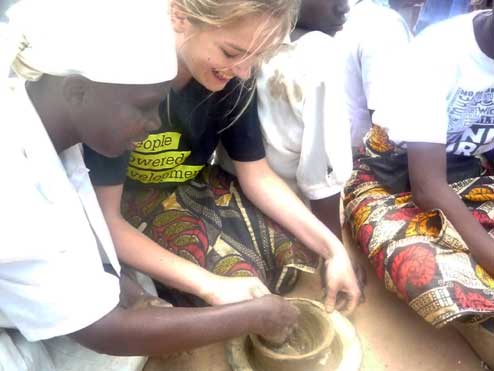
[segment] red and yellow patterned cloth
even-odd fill
[[[144,233],[153,240],[170,251],[218,275],[234,277],[245,276],[258,276],[273,293],[283,293],[292,288],[296,281],[300,270],[314,272],[319,262],[318,256],[302,246],[299,242],[275,223],[263,215],[242,193],[236,178],[225,172],[216,166],[205,167],[197,178],[181,185],[171,194],[159,188],[128,191],[124,193],[122,211],[126,219],[137,228],[144,222],[146,226]]]
[[[480,266],[473,260],[462,238],[440,210],[423,211],[414,204],[410,192],[392,194],[377,180],[375,175],[366,163],[366,158],[380,156],[393,150],[385,132],[378,127],[374,127],[366,137],[365,144],[356,160],[352,177],[346,185],[344,193],[345,218],[351,228],[352,234],[362,252],[367,255],[386,288],[395,293],[428,322],[437,327],[441,327],[453,320],[461,317],[465,321],[481,320],[494,315],[494,279]],[[473,215],[489,234],[494,235],[494,177],[483,176],[461,180],[450,185],[471,211]]]

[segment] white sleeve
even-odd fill
[[[391,16],[382,23],[378,25],[367,33],[367,37],[365,37],[360,45],[360,56],[363,87],[367,102],[367,108],[370,110],[375,110],[378,101],[381,97],[383,87],[379,86],[385,77],[389,62],[391,62],[392,56],[398,53],[409,44],[412,36],[405,21],[396,16],[396,17]]]
[[[80,232],[80,223],[71,219],[69,215],[59,215],[55,207],[42,197],[34,182],[29,183],[29,173],[22,177],[23,169],[17,169],[15,187],[0,187],[1,194],[0,199],[4,206],[3,213],[10,216],[2,232],[2,252],[0,252],[0,311],[11,326],[17,328],[30,342],[68,334],[88,326],[101,318],[112,310],[119,302],[119,282],[117,277],[104,272],[96,241],[88,224],[85,233]]]
[[[397,59],[395,72],[389,76],[389,83],[385,99],[380,102],[372,121],[388,129],[388,135],[393,142],[420,142],[445,144],[447,140],[448,119],[447,106],[447,98],[451,83],[456,77],[454,55],[444,56],[441,48],[445,46],[445,40],[429,39],[426,29],[420,36],[415,39],[401,56]]]
[[[352,169],[352,158],[350,134],[350,127],[344,100],[340,55],[334,50],[331,56],[333,60],[333,65],[325,65],[324,69],[318,72],[319,78],[324,77],[317,85],[307,91],[302,114],[304,127],[301,156],[297,172],[297,183],[303,194],[310,200],[315,200],[329,197],[340,192],[343,183],[350,177]]]

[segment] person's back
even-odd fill
[[[336,38],[341,42],[344,49],[345,77],[345,90],[352,131],[352,146],[359,146],[364,135],[370,127],[372,122],[371,115],[385,87],[387,69],[391,67],[392,57],[411,40],[412,36],[406,22],[397,11],[378,4],[371,0],[363,0],[355,5],[351,10],[342,31],[337,34]]]

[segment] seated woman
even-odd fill
[[[403,76],[394,78],[396,83],[388,98],[387,105],[378,107],[372,120],[380,126],[374,126],[365,137],[365,145],[355,163],[354,174],[345,189],[345,214],[360,247],[374,265],[378,276],[389,290],[393,291],[430,324],[440,327],[452,322],[485,320],[494,314],[494,242],[491,235],[494,225],[494,181],[479,156],[494,148],[494,17],[492,9],[460,16],[430,27],[414,40],[404,56],[401,69]],[[477,348],[483,358],[489,354]],[[489,347],[492,355],[492,335]],[[488,362],[493,365],[491,354]]]
[[[345,102],[343,76],[343,48],[332,36],[345,20],[345,13],[349,10],[346,1],[329,1],[311,0],[302,2],[301,14],[296,27],[290,36],[298,40],[291,42],[286,41],[273,57],[261,65],[257,74],[258,108],[267,160],[270,166],[294,191],[310,208],[314,215],[330,229],[337,237],[341,238],[340,208],[340,195],[341,187],[351,174],[352,158],[350,139],[350,127]],[[234,172],[231,162],[224,150],[220,147],[218,157],[221,166],[229,171]],[[360,268],[357,272],[363,282],[363,272]],[[307,32],[313,30],[322,32]]]
[[[322,224],[272,171],[266,161],[257,114],[255,91],[250,80],[252,65],[276,47],[289,30],[298,9],[298,1],[250,0],[236,1],[210,1],[207,6],[197,1],[175,0],[171,3],[172,22],[177,36],[178,75],[174,82],[174,89],[160,106],[161,128],[147,138],[135,138],[140,141],[130,155],[115,159],[109,159],[88,151],[87,158],[98,196],[122,261],[150,275],[162,284],[196,296],[213,305],[243,301],[271,292],[282,293],[294,285],[299,270],[314,272],[320,256],[325,259],[330,287],[326,305],[332,309],[338,292],[349,294],[341,302],[350,311],[356,306],[360,293],[349,259],[339,240]],[[233,159],[238,179],[207,163],[220,140]],[[182,303],[183,295],[174,296],[175,303]]]
[[[350,137],[350,128],[344,101],[342,75],[342,57],[336,41],[331,37],[320,32],[309,32],[294,42],[284,44],[273,58],[262,64],[257,75],[258,109],[267,161],[273,170],[310,208],[314,215],[330,229],[336,237],[341,238],[340,212],[339,211],[341,186],[349,179],[352,169],[352,153]],[[220,147],[218,151],[218,161],[223,168],[230,172],[235,172],[227,153]]]

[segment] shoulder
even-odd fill
[[[296,47],[297,59],[304,70],[300,71],[311,76],[316,80],[332,71],[335,65],[339,65],[341,61],[342,47],[341,43],[333,37],[318,31],[314,31],[306,34],[296,42]]]
[[[336,42],[334,38],[324,33],[317,31],[313,31],[305,34],[296,41],[292,43],[297,50],[305,51],[309,51],[313,53],[317,53],[319,48],[323,47],[327,49],[335,48]]]
[[[462,55],[472,49],[469,38],[474,40],[473,33],[473,24],[468,30],[468,22],[465,22],[465,17],[460,16],[429,26],[413,39],[400,57],[404,70],[415,71],[431,77],[435,76],[434,81],[443,81],[443,78],[455,75],[454,71],[457,67]],[[412,73],[409,77],[414,79],[419,77]],[[471,36],[468,37],[469,32]]]
[[[404,31],[411,33],[408,25],[405,20],[397,11],[385,6],[377,4],[369,0],[357,5],[350,10],[347,23],[341,33],[343,34],[348,31],[351,32],[358,32],[364,35],[374,36],[373,35],[386,33],[392,31]]]
[[[266,61],[265,64],[271,66],[275,66],[278,68],[288,68],[292,67],[296,70],[300,66],[313,64],[319,59],[330,55],[338,49],[337,45],[339,44],[333,37],[318,31],[313,31],[305,34],[297,40],[289,43],[284,43],[273,57]]]
[[[376,34],[382,36],[391,35],[395,33],[400,33],[408,42],[412,37],[412,33],[408,24],[404,18],[396,11],[390,8],[383,6],[379,6],[379,12],[375,12],[377,14],[375,27],[368,34]]]
[[[284,81],[303,85],[310,81],[321,79],[322,76],[332,69],[335,63],[340,60],[340,43],[333,38],[321,32],[315,31],[306,34],[296,41],[289,43],[283,45],[277,54],[262,65],[258,80],[266,80],[277,76],[282,77]]]
[[[403,19],[399,13],[388,7],[383,5],[377,4],[372,0],[363,0],[363,1],[353,6],[348,14],[348,18],[347,22],[344,26],[344,29],[348,25],[362,29],[371,32],[374,30],[382,28],[382,24],[379,22],[393,23]]]
[[[470,13],[454,17],[427,27],[427,28],[415,37],[414,44],[423,48],[435,48],[434,54],[441,54],[449,50],[460,50],[467,43],[474,42],[473,25],[473,19],[477,12]],[[438,44],[442,47],[437,48]]]

